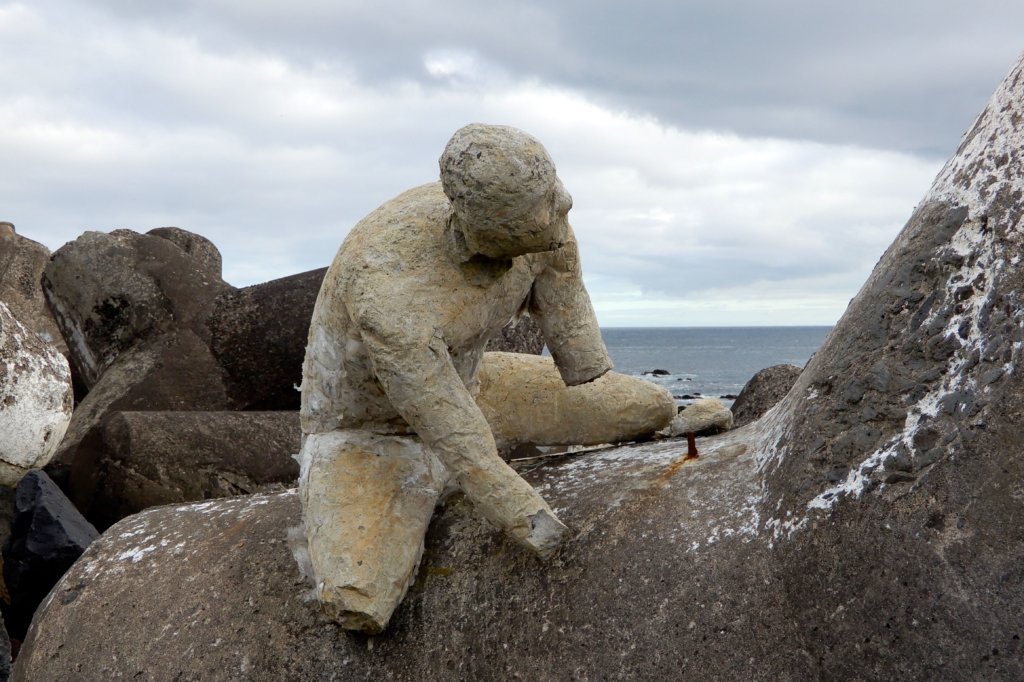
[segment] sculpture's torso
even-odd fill
[[[547,266],[552,253],[531,254],[504,261],[475,257],[461,263],[456,240],[446,225],[451,207],[438,182],[407,191],[365,217],[346,238],[325,277],[313,316],[303,375],[302,417],[304,433],[323,432],[338,428],[361,428],[383,433],[408,433],[409,427],[392,406],[376,378],[363,342],[364,334],[398,325],[404,338],[421,339],[424,346],[434,335],[440,335],[464,384],[475,394],[477,370],[488,338],[525,306],[536,276]]]

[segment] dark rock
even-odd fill
[[[153,412],[114,412],[84,438],[65,487],[72,501],[97,528],[104,529],[119,519],[152,506],[267,491],[292,485],[298,476],[298,466],[293,456],[299,449],[301,433],[297,412]]]
[[[227,395],[221,380],[221,372],[204,341],[187,328],[140,342],[119,355],[100,380],[75,410],[64,438],[46,470],[60,485],[65,485],[68,472],[76,459],[81,440],[112,412],[149,410],[198,411],[223,410],[229,405]]]
[[[827,480],[831,483],[839,483],[846,480],[850,469],[844,465],[835,465],[829,470],[826,476]]]
[[[42,290],[41,279],[43,271],[50,258],[50,252],[45,246],[17,234],[10,223],[2,222],[0,226],[0,301],[4,302],[19,322],[51,343],[64,355],[68,356],[68,349],[47,304]]]
[[[219,254],[206,239],[177,228],[160,228],[152,234],[141,234],[125,229],[108,233],[88,232],[56,251],[44,271],[43,286],[65,338],[69,340],[72,362],[89,391],[79,404],[58,451],[46,469],[63,486],[81,439],[111,412],[122,410],[207,410],[228,408],[223,372],[209,349],[210,333],[207,322],[217,296],[232,289],[220,277]]]
[[[216,308],[209,320],[212,353],[224,371],[231,409],[258,410],[298,410],[300,401],[298,387],[302,378],[302,367],[311,316],[326,268],[311,271],[224,293],[216,300]]]
[[[0,618],[0,682],[6,682],[10,679],[12,671],[12,643],[2,618]]]
[[[107,233],[87,232],[54,253],[43,274],[43,286],[64,338],[68,340],[72,362],[88,388],[92,389],[120,354],[139,343],[171,331],[189,330],[205,341],[210,337],[205,324],[216,296],[230,288],[220,277],[220,273],[201,258],[194,257],[170,239],[123,230]]]
[[[15,505],[16,489],[5,486],[0,486],[0,549],[10,538],[14,517],[16,512]],[[0,617],[0,682],[6,679],[5,674],[9,675],[11,655],[11,646],[6,628]],[[10,596],[5,583],[0,579],[0,604],[10,604]],[[2,568],[0,568],[0,578],[2,578]],[[5,673],[5,661],[7,673]]]
[[[162,227],[149,230],[147,234],[160,237],[169,240],[199,262],[200,268],[203,272],[214,274],[218,278],[222,278],[222,257],[216,246],[208,239],[195,233],[176,227]]]
[[[652,369],[654,370],[645,371],[641,374],[647,376],[668,376],[671,374],[669,371],[662,369]]]
[[[758,419],[785,396],[792,387],[802,370],[797,366],[783,364],[769,367],[758,372],[748,381],[734,401],[732,408],[736,427],[742,426]]]
[[[954,679],[1012,679],[1024,677],[1024,651],[1020,647],[1020,604],[1024,603],[1024,518],[1022,512],[1024,389],[1024,300],[1024,265],[1017,256],[1024,247],[1020,225],[1024,204],[1024,156],[1019,143],[1024,117],[1024,64],[1021,60],[1010,73],[830,335],[777,408],[770,413],[765,454],[767,522],[778,528],[780,575],[803,628],[820,633],[819,661],[831,678]],[[836,485],[824,483],[831,466],[848,466],[851,475]],[[872,408],[871,424],[861,424],[864,405]],[[859,405],[851,406],[846,397],[858,394]]]
[[[544,343],[543,333],[540,328],[530,316],[524,314],[516,321],[507,325],[488,340],[486,351],[513,352],[538,355],[543,351]]]
[[[12,488],[5,486],[0,486],[0,548],[7,540],[11,534],[11,530],[16,510],[15,506],[16,488]],[[3,600],[2,594],[6,594],[5,588],[0,594],[0,600]]]
[[[22,639],[36,609],[60,578],[98,535],[97,531],[85,520],[43,471],[34,470],[25,475],[16,488],[15,515],[10,536],[2,547],[4,580],[11,600],[4,610],[4,618],[8,633],[14,639]]]

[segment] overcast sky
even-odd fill
[[[412,186],[437,179],[437,158],[454,129],[473,121],[514,125],[537,136],[550,151],[575,202],[570,218],[580,242],[586,281],[604,326],[834,324],[1024,46],[1024,3],[995,0],[864,0],[854,3],[817,0],[674,0],[509,2],[380,0],[0,1],[0,219],[15,222],[19,233],[55,249],[85,231],[177,225],[213,239],[223,253],[225,279],[239,287],[327,265],[350,227],[378,204]]]

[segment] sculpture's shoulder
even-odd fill
[[[380,270],[393,274],[403,269],[403,265],[415,260],[423,254],[435,251],[439,248],[450,209],[450,205],[438,181],[410,189],[384,203],[358,222],[345,239],[335,257],[329,272],[329,277],[339,277],[346,272]]]
[[[439,182],[433,182],[406,191],[381,205],[361,220],[351,231],[339,251],[338,258],[357,260],[369,259],[376,261],[383,256],[395,258],[408,258],[440,241],[450,210],[450,204],[444,194]]]
[[[444,244],[444,233],[451,207],[438,181],[410,189],[386,202],[362,219],[351,231],[342,244],[325,278],[321,297],[345,306],[352,315],[359,317],[368,309],[379,307],[381,301],[387,301],[388,308],[398,308],[408,302],[447,266]]]

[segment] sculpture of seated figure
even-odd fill
[[[451,479],[484,517],[518,543],[544,558],[556,551],[569,532],[535,490],[499,457],[495,437],[505,444],[527,439],[538,444],[595,443],[631,440],[665,427],[676,412],[671,395],[653,384],[613,372],[581,275],[576,243],[566,217],[572,203],[545,148],[533,137],[511,127],[473,124],[456,131],[440,159],[441,181],[408,190],[370,213],[349,233],[326,275],[313,313],[303,372],[301,417],[303,433],[300,484],[305,532],[317,596],[328,615],[345,628],[374,633],[383,629],[414,578],[433,508]],[[483,352],[489,336],[524,312],[538,321],[553,359]]]

